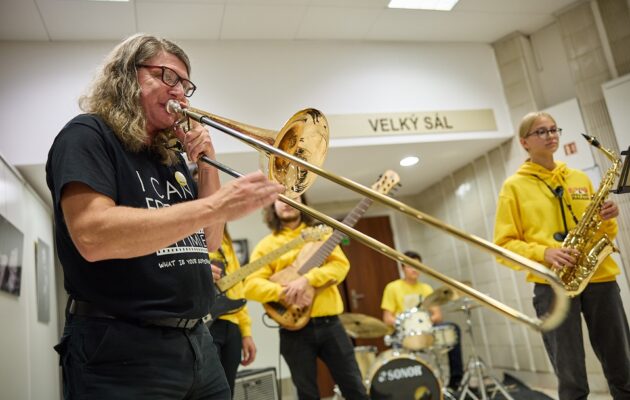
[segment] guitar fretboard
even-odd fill
[[[344,233],[335,229],[333,233],[321,246],[304,264],[299,270],[299,274],[303,275],[311,269],[321,265],[340,242],[343,237]],[[348,226],[353,227],[366,211],[373,202],[373,200],[369,198],[364,198],[359,202],[343,220],[342,223]]]
[[[228,290],[249,275],[279,257],[286,252],[300,245],[305,241],[302,236],[298,236],[293,240],[252,262],[240,268],[236,271],[230,274],[225,276],[216,282],[216,286],[223,292]]]

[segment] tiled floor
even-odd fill
[[[610,400],[613,398],[609,395],[611,394],[595,393],[590,393],[588,399],[591,400]],[[544,393],[555,400],[559,399],[558,398],[557,393],[558,392],[549,390],[543,389],[535,389],[537,390],[543,393]]]
[[[612,398],[609,394],[595,393],[591,393],[589,396],[589,400],[611,400]],[[553,399],[556,400],[558,399],[557,392],[555,391],[544,389],[534,389],[544,393]],[[326,398],[322,400],[334,400],[333,396],[330,398]]]

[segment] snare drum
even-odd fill
[[[371,400],[411,400],[442,400],[441,385],[433,371],[426,363],[415,355],[404,350],[387,350],[377,357],[369,373],[368,389]]]
[[[415,351],[431,347],[433,345],[434,339],[432,332],[431,333],[432,325],[429,313],[417,308],[412,308],[397,315],[395,326],[401,338],[402,346],[407,349]]]
[[[357,362],[359,369],[361,373],[362,381],[367,382],[369,372],[371,367],[374,363],[376,358],[377,350],[377,346],[358,346],[354,348],[355,358]]]
[[[441,349],[450,349],[456,345],[457,341],[457,333],[455,327],[451,325],[442,325],[438,326],[433,326],[432,331],[434,338],[434,347]]]

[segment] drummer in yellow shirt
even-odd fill
[[[433,292],[433,288],[428,284],[418,281],[419,271],[412,267],[403,264],[403,270],[404,278],[390,282],[384,289],[381,306],[383,313],[383,321],[390,326],[394,326],[398,314],[415,307],[419,307],[423,299],[427,297]],[[431,322],[435,324],[441,322],[441,312],[439,307],[433,307],[431,310]],[[412,251],[407,251],[404,254],[421,262],[421,256],[417,253]]]
[[[433,292],[433,288],[429,285],[418,280],[420,274],[418,270],[410,266],[403,264],[403,270],[404,278],[396,280],[391,282],[385,287],[382,298],[381,307],[383,314],[382,318],[385,323],[390,326],[395,326],[397,316],[401,313],[415,307],[419,307],[424,299],[428,297]],[[457,333],[457,340],[455,345],[448,353],[450,372],[450,379],[447,387],[456,390],[463,376],[463,366],[461,349],[460,330],[458,326],[452,323],[444,323],[442,319],[442,314],[439,306],[434,306],[429,308],[430,317],[431,323],[435,326],[451,325]],[[413,251],[406,251],[404,255],[422,262],[421,255]]]

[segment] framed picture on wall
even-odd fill
[[[13,295],[19,296],[21,287],[21,277],[23,258],[23,243],[24,237],[23,233],[1,215],[0,216],[0,244],[0,290],[7,292]]]
[[[35,244],[36,282],[37,313],[39,322],[48,323],[50,319],[50,282],[51,266],[52,264],[50,246],[40,238]]]
[[[236,256],[241,266],[246,265],[249,261],[249,254],[248,243],[247,239],[234,239],[233,242],[233,248]]]

